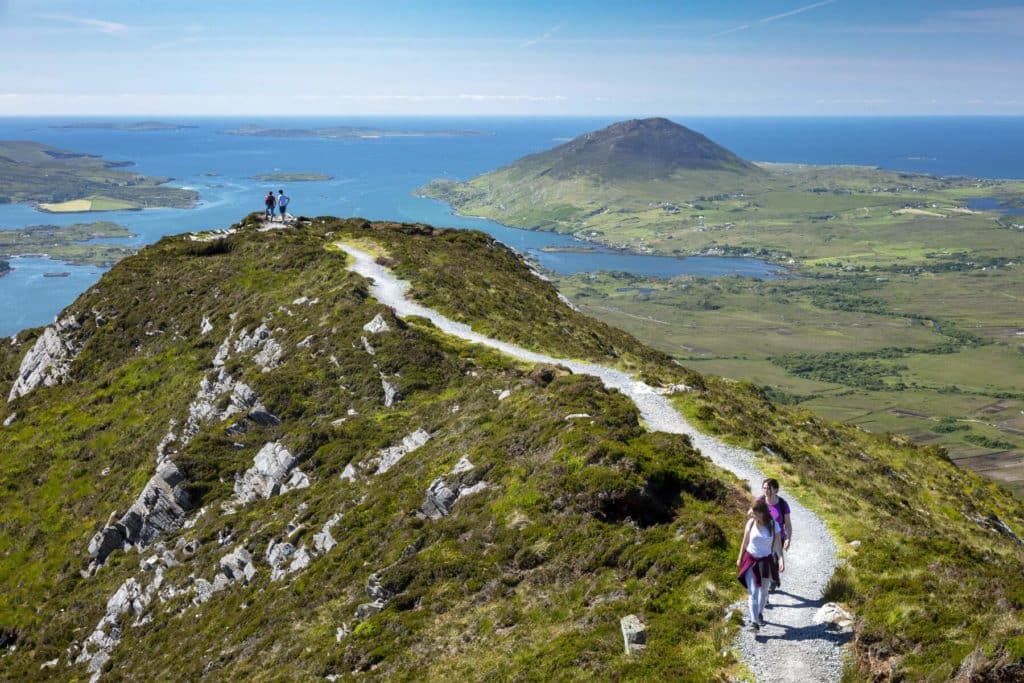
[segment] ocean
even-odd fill
[[[171,184],[198,190],[202,200],[196,208],[86,214],[45,214],[24,205],[0,205],[0,229],[13,229],[42,223],[62,225],[92,220],[114,220],[127,226],[136,236],[119,242],[142,246],[169,234],[226,227],[250,212],[262,210],[262,196],[280,187],[251,179],[253,175],[278,172],[314,172],[334,176],[330,181],[287,184],[286,191],[292,198],[291,214],[357,216],[370,219],[423,222],[439,226],[481,229],[537,260],[544,267],[560,273],[612,270],[659,276],[684,273],[772,277],[776,268],[755,259],[701,257],[685,259],[631,255],[605,250],[594,253],[545,252],[542,248],[577,245],[570,237],[512,229],[487,220],[455,216],[445,204],[412,196],[412,191],[435,178],[466,179],[616,121],[609,118],[258,118],[148,117],[195,128],[142,132],[52,127],[87,119],[0,118],[0,140],[29,140],[115,160],[134,161],[133,171],[174,178]],[[857,164],[932,174],[1024,179],[1024,117],[836,118],[695,118],[669,116],[750,160],[818,164]],[[14,270],[0,280],[0,334],[8,335],[26,327],[45,324],[101,276],[103,269],[91,266],[75,266],[33,257],[10,260]],[[487,135],[467,137],[402,137],[367,139],[281,139],[225,135],[224,131],[248,124],[301,128],[346,125],[413,130],[471,129]],[[55,272],[68,273],[66,277],[45,277]]]

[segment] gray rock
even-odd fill
[[[375,355],[375,350],[366,337],[362,335],[361,342],[363,347],[370,356]]]
[[[355,616],[357,620],[364,620],[383,610],[387,606],[383,603],[377,602],[373,602],[360,604],[356,609]]]
[[[430,440],[431,435],[423,429],[419,429],[404,437],[401,443],[381,450],[371,464],[376,466],[376,474],[385,473],[402,459],[407,454],[421,447]]]
[[[362,329],[375,335],[389,330],[390,329],[387,323],[381,314],[377,314],[372,320],[364,325]]]
[[[368,579],[366,590],[367,595],[376,602],[386,603],[394,594],[381,584],[381,576],[377,573],[372,573]]]
[[[440,519],[449,515],[452,507],[458,498],[459,494],[457,484],[453,490],[443,478],[437,478],[430,485],[426,493],[426,500],[420,509],[423,515],[434,520]]]
[[[9,402],[29,393],[39,386],[52,386],[63,382],[69,374],[71,365],[81,348],[80,344],[72,338],[71,332],[81,327],[74,316],[68,316],[46,328],[23,358],[8,398]]]
[[[836,603],[827,603],[816,611],[814,618],[814,623],[824,624],[828,630],[848,633],[852,631],[854,619],[852,615]]]
[[[646,647],[647,637],[646,627],[638,616],[630,614],[624,617],[620,620],[620,626],[624,639],[625,654],[630,655],[641,652]]]
[[[253,466],[236,479],[234,487],[236,501],[244,504],[261,498],[265,499],[294,488],[299,488],[310,485],[304,474],[286,479],[296,464],[296,458],[280,442],[269,442],[255,455]]]
[[[331,533],[334,526],[341,520],[342,516],[340,513],[336,513],[325,523],[321,531],[313,536],[314,550],[319,553],[325,553],[331,550],[337,544]]]
[[[11,413],[3,422],[3,427],[7,427],[14,423],[18,417],[17,413]]]
[[[398,396],[398,388],[383,378],[381,381],[384,394],[384,407],[391,407]]]

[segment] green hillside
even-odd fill
[[[728,649],[738,624],[722,615],[741,594],[733,564],[749,496],[743,485],[696,454],[685,437],[645,432],[630,401],[595,380],[552,367],[533,367],[444,335],[424,319],[399,320],[369,295],[368,283],[348,270],[338,242],[358,246],[411,282],[416,299],[483,332],[533,349],[616,365],[661,386],[684,382],[694,389],[677,395],[680,407],[702,426],[765,454],[763,464],[828,519],[847,559],[829,591],[858,614],[850,679],[944,680],[960,669],[1011,680],[1024,666],[1023,508],[1006,493],[949,463],[941,454],[769,404],[752,386],[704,379],[618,330],[573,311],[514,254],[485,234],[321,217],[292,230],[260,232],[254,216],[218,237],[170,236],[117,264],[46,329],[25,330],[0,348],[0,392],[16,395],[0,409],[0,633],[10,646],[0,658],[0,680],[85,680],[91,664],[108,680],[558,680],[734,680],[744,672]],[[27,390],[18,368],[40,338],[59,359],[51,382]],[[624,656],[618,619],[641,614],[650,634],[644,654]],[[138,523],[139,502],[155,513]],[[145,547],[123,551],[123,537]]]

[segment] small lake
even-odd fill
[[[1004,214],[1011,215],[1024,215],[1024,208],[1012,206],[1002,203],[1004,200],[991,197],[973,198],[967,200],[967,208],[979,211],[993,211]]]

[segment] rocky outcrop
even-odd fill
[[[279,581],[289,574],[299,571],[308,567],[313,557],[303,544],[297,547],[287,542],[278,543],[271,540],[266,552],[266,560],[272,570],[270,577],[272,581]]]
[[[422,428],[417,430],[403,438],[400,444],[383,449],[368,463],[368,467],[377,474],[385,473],[401,460],[407,454],[421,447],[430,440],[431,435]]]
[[[373,334],[378,334],[389,330],[390,328],[381,314],[377,314],[372,320],[364,325],[362,329]]]
[[[163,583],[163,567],[158,567],[153,580],[145,589],[137,578],[128,578],[108,600],[105,613],[91,634],[85,639],[75,660],[76,664],[87,663],[87,671],[92,674],[90,679],[91,683],[98,680],[105,664],[109,661],[111,652],[121,639],[127,617],[134,615],[136,625],[142,623],[146,609]]]
[[[109,524],[93,536],[88,547],[90,558],[90,573],[94,572],[113,551],[123,549],[133,545],[146,546],[161,534],[178,530],[187,511],[191,508],[191,501],[184,487],[184,476],[173,462],[168,459],[158,466],[156,474],[149,480],[143,491],[125,514],[115,523]]]
[[[438,520],[451,514],[452,508],[460,498],[482,491],[488,486],[486,482],[480,481],[470,484],[471,477],[463,476],[475,469],[473,465],[465,455],[456,464],[448,477],[439,477],[430,484],[426,493],[426,499],[419,511],[420,515],[429,519]]]
[[[647,636],[646,626],[637,615],[630,614],[624,617],[620,621],[620,626],[624,641],[625,654],[630,655],[640,653],[646,648]]]
[[[68,377],[71,365],[81,348],[80,344],[73,338],[72,331],[78,329],[80,325],[75,316],[71,315],[46,328],[23,358],[17,375],[8,397],[8,403],[29,393],[39,386],[51,386],[61,383]]]
[[[303,473],[295,468],[298,459],[284,446],[278,442],[268,442],[255,456],[253,466],[236,479],[234,487],[236,502],[243,504],[281,494],[293,489],[306,488],[310,485],[308,477]]]

